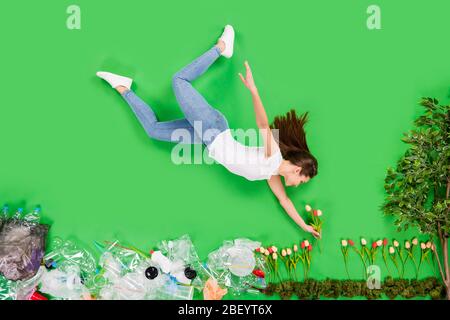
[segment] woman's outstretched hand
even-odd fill
[[[314,229],[311,225],[307,225],[305,228],[305,231],[311,233],[316,239],[320,239],[321,238],[321,234]]]
[[[239,76],[244,85],[253,93],[256,93],[257,91],[257,90],[253,77],[251,69],[248,63],[248,61],[245,61],[244,65],[245,65],[246,71],[246,75],[245,79],[244,76],[240,73],[239,72]]]

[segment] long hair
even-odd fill
[[[297,117],[296,111],[292,108],[286,115],[276,116],[270,129],[277,129],[279,135],[275,134],[275,138],[277,141],[284,159],[289,161],[293,164],[301,167],[302,169],[301,174],[311,178],[317,175],[318,169],[318,163],[315,157],[310,152],[306,139],[306,134],[304,128],[308,120],[308,112],[307,112]]]

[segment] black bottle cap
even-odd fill
[[[159,272],[157,268],[155,267],[150,267],[145,270],[145,275],[147,279],[152,280],[156,278],[158,276]]]
[[[187,267],[184,272],[185,275],[187,279],[192,280],[196,278],[197,276],[197,272],[193,269],[191,267]]]

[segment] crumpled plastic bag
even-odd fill
[[[229,288],[231,293],[235,295],[239,295],[244,292],[258,293],[258,289],[262,289],[266,287],[265,279],[254,275],[253,272],[256,270],[267,270],[264,260],[260,257],[255,255],[255,250],[261,246],[261,243],[247,239],[237,239],[233,241],[225,241],[221,247],[208,255],[207,267],[213,278],[216,279],[219,285]]]
[[[6,279],[15,281],[20,280],[27,280],[33,278],[39,269],[45,250],[46,237],[49,229],[48,225],[39,224],[40,215],[39,214],[40,210],[36,209],[31,213],[23,215],[23,210],[19,209],[13,217],[8,217],[8,208],[5,206],[0,217],[0,274],[3,274]]]
[[[34,277],[27,280],[15,281],[9,280],[2,276],[0,276],[0,300],[30,300],[31,296],[33,295],[40,280],[41,274],[42,276],[40,269]]]
[[[89,299],[91,298],[89,287],[93,285],[93,280],[96,273],[96,262],[93,256],[89,251],[79,248],[76,244],[71,241],[65,241],[59,238],[55,238],[52,243],[53,250],[44,256],[44,261],[45,267],[42,267],[42,275],[40,281],[40,292],[50,295],[56,299],[72,300]]]
[[[187,297],[192,299],[193,291],[190,287],[180,287],[175,284],[173,277],[163,272],[160,265],[154,261],[146,254],[133,247],[126,247],[116,241],[105,247],[98,246],[104,252],[101,256],[99,264],[101,269],[95,280],[98,293],[98,299],[105,300],[145,300],[184,299]]]
[[[165,240],[158,244],[159,252],[152,253],[152,260],[160,262],[163,272],[171,274],[180,284],[192,286],[198,290],[202,290],[209,275],[205,269],[191,240],[188,235],[184,235],[176,240]],[[161,255],[166,258],[161,258]]]

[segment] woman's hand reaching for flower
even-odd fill
[[[245,61],[246,75],[245,79],[244,76],[240,73],[239,72],[239,76],[244,85],[253,93],[256,93],[257,91],[257,90],[252,73],[251,69],[247,61]]]
[[[314,238],[319,239],[321,238],[321,234],[314,229],[311,225],[306,225],[304,229],[307,232],[311,233],[314,237]]]

